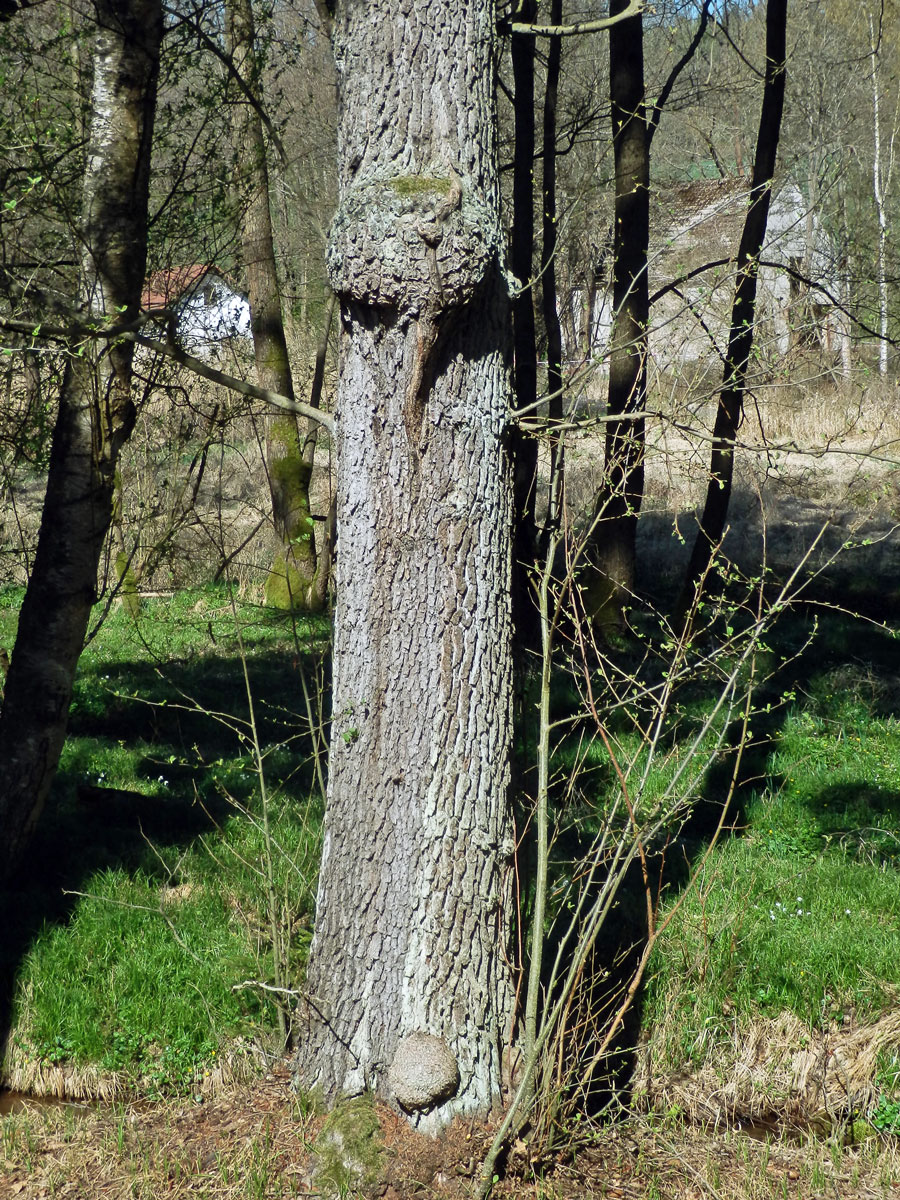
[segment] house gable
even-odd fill
[[[168,309],[175,315],[175,334],[185,346],[196,350],[217,345],[229,339],[251,337],[251,313],[248,299],[228,276],[213,266],[204,264],[191,264],[154,272],[145,285],[142,304],[145,310]]]

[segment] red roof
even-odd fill
[[[206,275],[211,272],[228,281],[226,276],[213,265],[196,263],[182,266],[158,270],[146,280],[142,295],[142,307],[146,309],[167,307],[187,292],[194,290]]]

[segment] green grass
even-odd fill
[[[273,982],[272,916],[289,942],[291,983],[299,982],[309,939],[322,816],[309,722],[327,708],[327,625],[321,620],[299,624],[244,603],[233,606],[224,587],[144,601],[138,622],[115,608],[88,644],[79,668],[70,731],[54,796],[34,850],[35,869],[6,904],[12,918],[3,953],[16,974],[14,1043],[23,1055],[125,1071],[146,1089],[185,1088],[212,1065],[231,1039],[274,1028],[272,996],[242,981]],[[734,813],[736,828],[712,850],[685,896],[685,872],[669,875],[661,912],[680,904],[652,959],[642,1013],[645,1027],[663,1026],[667,1066],[689,1065],[740,1024],[789,1010],[811,1025],[825,1026],[851,1012],[863,1020],[893,1005],[900,986],[900,684],[900,646],[888,633],[831,615],[805,650],[811,622],[790,616],[777,627],[764,654],[766,664],[788,663],[761,688]],[[556,844],[554,907],[581,847],[602,821],[604,802],[618,787],[607,749],[577,721],[561,727],[554,788],[555,815],[573,831]],[[679,692],[641,803],[649,810],[669,785],[716,694],[715,671],[691,679]],[[256,763],[242,663],[250,678],[268,787],[272,790],[273,878],[267,881]],[[637,778],[646,752],[629,714],[616,712],[606,726],[623,764],[632,758]],[[701,810],[722,800],[729,772],[719,767],[694,780],[690,798]],[[11,646],[21,593],[0,592],[0,643]],[[676,833],[696,865],[710,829],[688,822]],[[563,718],[575,708],[579,694],[563,677],[555,684],[554,715]],[[895,1081],[884,1088],[883,1125],[894,1123]],[[518,752],[526,766],[534,738],[522,727]],[[303,698],[304,684],[314,701],[311,715]],[[683,854],[668,849],[667,870]],[[618,912],[628,917],[627,887]],[[632,937],[634,921],[619,922]]]
[[[220,975],[256,969],[247,945],[220,889],[197,888],[191,899],[176,906],[163,902],[159,883],[139,873],[109,869],[90,879],[91,896],[81,899],[67,925],[46,926],[33,944],[20,973],[22,1031],[19,1036],[29,1050],[51,1061],[93,1063],[112,1070],[142,1070],[166,1083],[186,1078],[218,1049],[223,1035],[245,1031],[264,1016],[253,999],[224,991]]]
[[[144,601],[138,622],[116,607],[100,625],[80,661],[67,740],[56,784],[28,868],[4,908],[13,915],[3,941],[4,967],[16,975],[12,1006],[14,1055],[21,1059],[125,1071],[143,1092],[190,1088],[237,1037],[268,1037],[276,1022],[271,995],[243,981],[274,982],[273,917],[287,945],[290,983],[298,983],[308,945],[323,814],[308,719],[318,722],[324,709],[305,707],[303,685],[325,705],[327,622],[297,622],[231,599],[223,587]],[[242,664],[247,665],[270,804],[271,870],[268,874],[256,757]],[[11,646],[21,593],[0,592],[0,643]]]
[[[644,1013],[645,1026],[665,1026],[665,1066],[677,1069],[700,1060],[718,1036],[758,1018],[788,1010],[813,1027],[824,1027],[852,1012],[859,1020],[871,1019],[895,1005],[900,983],[900,730],[897,714],[897,644],[890,634],[836,616],[824,623],[811,647],[792,668],[796,700],[768,721],[760,714],[760,740],[749,756],[738,829],[711,852],[686,898],[673,887],[663,907],[681,905],[653,957]]]

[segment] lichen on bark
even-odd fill
[[[335,428],[338,541],[331,747],[323,856],[307,982],[307,1026],[298,1056],[297,1083],[328,1098],[371,1090],[388,1101],[422,1103],[409,1117],[421,1131],[436,1132],[457,1114],[484,1114],[500,1101],[503,1049],[511,1034],[514,995],[509,944],[513,837],[508,795],[512,738],[512,672],[510,593],[512,495],[507,443],[510,384],[509,299],[503,265],[493,99],[495,22],[492,1],[398,0],[388,13],[376,5],[340,3],[336,19],[336,57],[341,81],[340,202],[330,235],[328,272],[341,302],[342,335]],[[400,1046],[420,1035],[446,1047],[448,1069],[443,1078],[407,1093],[401,1053],[392,1088],[390,1074]]]

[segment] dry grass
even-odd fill
[[[825,481],[832,499],[840,503],[847,480],[861,469],[881,475],[900,464],[900,416],[892,384],[865,380],[835,381],[832,377],[799,372],[797,377],[759,380],[747,395],[736,468],[738,484],[756,486],[769,479],[777,490],[782,481],[814,478],[812,499],[822,498],[818,483]],[[716,403],[716,379],[694,381],[689,385],[682,379],[660,376],[652,382],[649,408],[664,415],[647,421],[649,507],[665,507],[675,513],[695,506],[703,498]],[[604,426],[585,421],[569,437],[568,497],[574,511],[584,511],[601,478]],[[596,376],[582,398],[599,409],[604,403],[602,382]]]
[[[66,1062],[57,1064],[30,1054],[11,1039],[3,1062],[2,1086],[10,1091],[38,1098],[109,1103],[131,1100],[153,1090],[150,1084],[133,1073],[106,1070],[92,1065],[82,1066]],[[267,1060],[265,1052],[255,1043],[240,1039],[218,1057],[218,1061],[192,1084],[192,1092],[205,1098],[217,1096],[259,1076]]]
[[[33,1108],[3,1118],[0,1163],[0,1192],[3,1196],[87,1198],[156,1200],[160,1197],[205,1196],[228,1200],[307,1195],[308,1121],[291,1097],[283,1076],[269,1077],[205,1103],[120,1105],[76,1108],[65,1106]]]
[[[828,1131],[848,1124],[869,1111],[877,1096],[876,1077],[880,1055],[900,1048],[900,1009],[893,1009],[871,1024],[833,1026],[826,1030],[814,1029],[787,1011],[772,1019],[759,1019],[746,1029],[734,1029],[731,1039],[707,1046],[701,1066],[689,1073],[658,1075],[653,1068],[656,1044],[665,1036],[663,1028],[656,1028],[642,1051],[635,1086],[637,1092],[654,1111],[683,1113],[690,1121],[719,1124],[774,1119],[789,1125]]]
[[[836,382],[830,378],[812,378],[807,381],[770,380],[759,383],[747,397],[745,420],[740,431],[726,550],[738,566],[754,576],[763,562],[779,577],[787,576],[815,543],[808,568],[847,578],[860,574],[857,560],[844,552],[848,543],[867,543],[866,575],[870,578],[900,579],[900,559],[893,534],[900,515],[900,489],[897,482],[900,460],[900,416],[891,385]],[[650,577],[680,579],[696,529],[696,515],[706,495],[716,387],[659,379],[649,406],[665,415],[648,419],[645,492],[639,534],[639,559]],[[566,501],[576,528],[589,512],[602,479],[605,426],[587,421],[567,435]],[[545,476],[549,460],[543,456]]]
[[[122,533],[142,590],[165,589],[208,582],[226,559],[231,565],[231,576],[247,587],[263,580],[276,551],[264,457],[266,408],[139,349],[135,361],[135,395],[139,411],[135,431],[123,450],[119,464],[123,485]],[[25,585],[37,542],[45,482],[43,472],[30,464],[48,446],[59,379],[49,377],[46,366],[42,392],[52,407],[42,434],[32,429],[22,376],[10,377],[0,427],[0,584]],[[296,395],[309,396],[315,353],[314,336],[291,333]],[[331,492],[331,459],[327,437],[319,438],[313,482],[313,512],[326,514]],[[239,378],[253,377],[255,369],[248,349],[223,343],[212,365]],[[335,372],[329,362],[323,398],[325,408],[333,406]],[[24,459],[16,457],[15,445],[24,441],[26,430],[33,445]],[[112,576],[109,563],[100,568]],[[203,474],[195,495],[194,485]]]
[[[281,1069],[208,1102],[81,1108],[56,1106],[24,1111],[5,1118],[0,1126],[0,1195],[32,1200],[51,1196],[71,1200],[156,1200],[160,1197],[207,1197],[211,1200],[275,1200],[295,1196],[312,1196],[311,1153],[321,1122],[300,1107],[288,1087],[286,1070]],[[718,1132],[668,1121],[631,1120],[581,1136],[552,1158],[530,1163],[524,1143],[515,1148],[496,1196],[526,1200],[586,1200],[593,1197],[634,1200],[785,1200],[867,1200],[897,1196],[900,1185],[900,1155],[893,1143],[877,1140],[850,1148],[835,1142],[766,1142],[733,1130]],[[401,1118],[382,1108],[380,1116],[386,1154],[382,1179],[369,1194],[394,1200],[472,1197],[479,1159],[490,1131],[467,1122],[451,1128],[446,1137],[436,1141],[413,1133]]]

